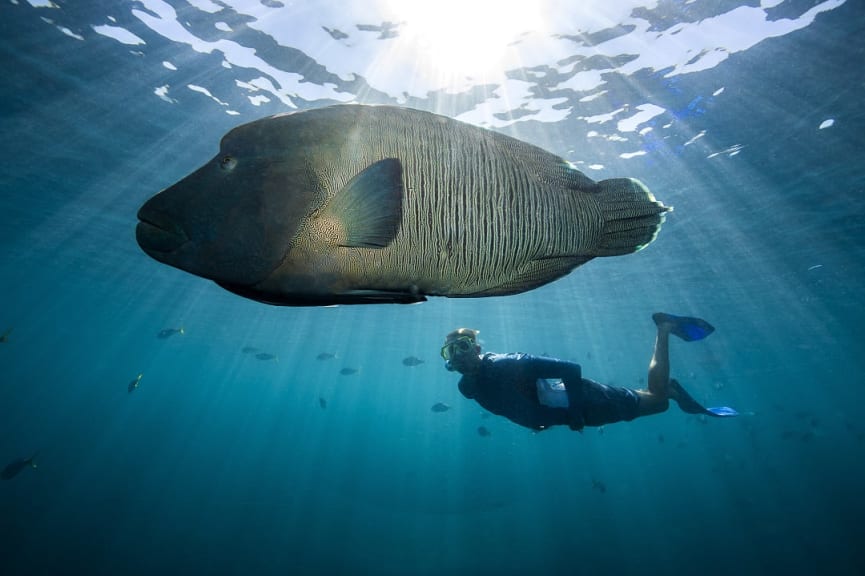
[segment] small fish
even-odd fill
[[[0,343],[5,343],[9,340],[9,336],[13,330],[13,327],[9,327],[1,336],[0,334]]]
[[[246,346],[241,349],[241,353],[247,354],[258,353],[259,349],[255,347],[247,346]]]
[[[662,444],[665,443],[665,438],[663,434],[658,434],[657,439],[658,443]]]
[[[439,402],[432,405],[431,410],[431,411],[440,413],[448,411],[451,407],[447,404],[440,402]]]
[[[358,372],[358,369],[348,367],[340,369],[340,374],[344,376],[352,375]]]
[[[35,461],[36,453],[34,455],[26,459],[19,458],[14,460],[7,465],[0,474],[0,478],[4,480],[8,480],[16,476],[24,469],[28,467],[35,469],[37,468]]]
[[[157,333],[157,338],[162,339],[166,339],[176,334],[183,335],[185,332],[183,327],[181,327],[176,329],[172,328],[167,328],[162,330]]]
[[[129,393],[131,393],[139,387],[140,380],[142,379],[143,375],[144,374],[138,374],[136,378],[131,381],[129,383],[127,388]]]
[[[414,356],[409,356],[402,360],[403,365],[410,367],[417,366],[424,363],[424,360],[418,358]]]
[[[491,436],[491,433],[489,429],[488,429],[484,426],[478,426],[477,431],[478,435],[482,437],[487,437]]]
[[[604,493],[608,490],[604,482],[594,479],[592,479],[592,489],[595,490],[599,491],[600,493]]]
[[[255,358],[259,360],[265,361],[274,360],[278,361],[278,357],[275,355],[270,353],[260,352],[255,355]]]
[[[330,360],[336,358],[336,354],[327,352],[320,352],[316,357],[317,360],[321,361]]]
[[[319,404],[322,410],[327,408],[327,400],[322,397],[320,397],[319,400]]]

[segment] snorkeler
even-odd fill
[[[459,384],[460,392],[494,414],[503,416],[519,425],[536,430],[541,430],[557,425],[567,425],[573,430],[581,430],[586,426],[598,426],[661,413],[668,410],[670,398],[685,412],[716,417],[735,416],[739,413],[729,407],[705,408],[693,399],[675,379],[670,378],[669,351],[669,335],[673,334],[684,341],[698,341],[708,336],[715,330],[707,321],[656,312],[653,317],[657,330],[654,352],[648,371],[648,389],[640,390],[609,386],[582,377],[580,364],[561,360],[519,353],[482,353],[477,338],[478,330],[460,328],[448,334],[441,352],[447,369],[463,374]]]

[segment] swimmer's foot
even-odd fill
[[[697,402],[690,395],[679,383],[676,379],[671,378],[668,385],[668,396],[677,403],[682,411],[692,414],[702,414],[706,410]]]
[[[699,414],[716,417],[726,417],[737,416],[740,414],[734,409],[726,406],[706,408],[698,402],[681,386],[677,380],[671,378],[669,382],[668,396],[677,403],[682,411],[691,414]]]
[[[704,320],[699,318],[691,317],[678,316],[657,312],[652,317],[657,326],[669,325],[671,333],[686,341],[695,341],[704,339],[714,331],[714,327]]]

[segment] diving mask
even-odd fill
[[[467,336],[460,336],[444,345],[441,349],[441,355],[444,360],[449,361],[453,358],[454,355],[463,354],[472,350],[476,346],[474,338]]]

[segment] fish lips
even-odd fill
[[[136,240],[141,249],[154,260],[203,278],[230,285],[237,290],[246,290],[268,276],[279,263],[268,261],[263,264],[255,259],[249,258],[231,262],[235,266],[227,266],[225,261],[218,259],[222,254],[207,242],[207,230],[202,234],[200,225],[196,228],[197,221],[178,218],[172,211],[162,209],[162,196],[156,195],[147,202],[139,209],[136,230]]]
[[[157,260],[162,261],[168,256],[176,251],[190,241],[189,237],[180,225],[176,223],[173,219],[157,210],[150,209],[146,203],[138,212],[139,221],[136,228],[136,240],[144,252]]]

